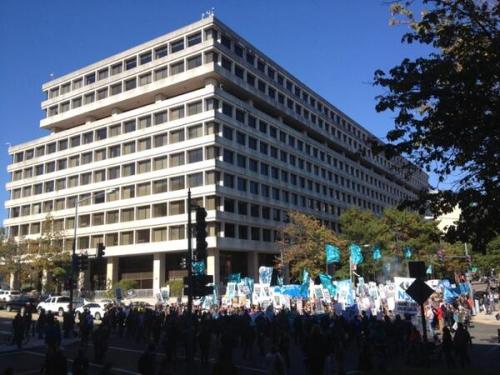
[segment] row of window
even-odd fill
[[[98,191],[76,195],[19,206],[9,208],[9,217],[14,218],[74,208],[78,200],[80,206],[116,201],[122,199],[129,199],[173,191],[181,190],[187,188],[193,188],[205,185],[212,185],[217,183],[220,178],[218,172],[212,171],[205,171],[172,177],[123,186],[113,191],[107,192],[103,191]]]
[[[59,86],[53,87],[49,90],[45,91],[46,99],[51,99],[78,89],[83,87],[119,74],[125,71],[132,70],[139,66],[147,64],[154,60],[158,60],[167,56],[181,51],[187,48],[198,44],[202,42],[202,32],[199,31],[162,44],[154,48],[143,51],[136,55],[127,57],[126,59],[114,63],[106,67],[102,67],[95,71],[87,73],[83,76],[74,79],[70,82],[63,83]]]
[[[267,157],[267,155],[286,164],[294,168],[298,168],[326,179],[328,174],[328,181],[332,181],[332,172],[327,170],[319,165],[326,163],[336,170],[343,171],[359,179],[399,197],[406,197],[405,193],[398,188],[382,181],[364,172],[359,168],[337,159],[331,154],[323,151],[265,122],[226,102],[222,102],[222,113],[227,116],[235,119],[238,124],[247,126],[246,130],[253,133],[257,130],[261,133],[267,135],[274,140],[275,144],[282,145],[284,149],[279,148],[270,143],[260,141],[256,138],[234,129],[228,125],[224,125],[222,131],[222,136],[226,139],[234,142],[239,145],[248,147],[252,153],[259,152]],[[292,150],[299,151],[306,155],[318,160],[321,164],[315,164],[303,159],[299,156],[284,150]],[[345,182],[349,188],[350,182]],[[341,184],[344,177],[340,177]],[[338,176],[335,181],[339,183]]]
[[[103,243],[108,247],[169,241],[182,240],[186,238],[186,225],[172,225],[152,228],[117,232],[88,236],[81,236],[77,237],[77,250],[83,250],[96,249],[99,243]],[[217,237],[236,238],[244,240],[271,242],[279,237],[278,232],[271,229],[231,223],[207,222],[207,233],[209,237]],[[10,227],[10,236],[27,236],[30,231],[30,227],[26,224],[19,227]],[[73,238],[65,238],[67,239],[54,240],[54,246],[60,247],[68,251],[72,249],[73,243]],[[31,246],[37,246],[34,242]]]
[[[13,163],[18,163],[58,152],[63,151],[83,145],[87,145],[110,138],[163,124],[183,118],[187,116],[193,116],[203,112],[203,100],[197,100],[186,104],[176,105],[152,114],[142,115],[137,118],[129,119],[103,127],[78,134],[29,149],[13,154]],[[174,143],[204,135],[200,124],[188,128],[186,135],[184,129],[177,131],[172,131],[169,142]],[[205,107],[208,111],[213,108],[213,99],[205,99]],[[214,134],[209,131],[214,127],[206,125],[206,134]]]
[[[93,91],[89,91],[82,95],[49,107],[45,117],[51,117],[88,104],[128,91],[150,84],[154,81],[158,81],[181,73],[187,70],[193,69],[202,65],[202,55],[200,54],[184,59],[176,61],[159,67],[132,77],[119,81]],[[205,54],[205,64],[213,60],[212,52]]]

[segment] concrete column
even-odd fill
[[[258,280],[258,266],[259,268],[258,259],[258,252],[254,251],[251,251],[247,253],[247,270],[248,276],[254,279],[254,280]]]
[[[153,261],[153,290],[158,290],[165,285],[165,267],[166,269],[165,253],[155,253]]]
[[[42,288],[42,292],[46,293],[44,292],[48,291],[46,290],[48,279],[48,274],[47,269],[43,269],[42,271],[41,284]]]
[[[10,275],[9,284],[10,282],[10,290],[17,289],[17,279],[16,274],[15,272],[11,272]]]
[[[219,283],[220,267],[220,262],[219,253],[217,249],[208,249],[207,264],[207,274],[209,275],[213,275],[214,279],[214,283]]]
[[[118,282],[118,257],[109,257],[105,259],[107,259],[106,276],[107,289],[110,289],[114,283]]]

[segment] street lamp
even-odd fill
[[[76,270],[76,244],[77,238],[78,216],[78,209],[80,203],[92,198],[92,195],[81,199],[77,199],[75,203],[75,212],[73,240],[72,248],[71,267],[71,272],[69,282],[70,292],[70,296],[69,309],[71,313],[73,310],[73,297],[74,281]],[[101,196],[115,192],[118,188],[117,187],[106,190],[94,195],[94,199]]]

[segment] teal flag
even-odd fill
[[[403,250],[404,257],[407,259],[410,259],[412,256],[412,248],[409,246],[405,246]]]
[[[364,259],[362,253],[361,247],[358,245],[353,243],[349,245],[351,263],[357,265],[362,263]]]
[[[379,245],[375,245],[373,248],[373,255],[372,253],[373,260],[380,260],[382,258],[381,249]]]
[[[193,262],[192,265],[192,270],[195,275],[201,275],[205,274],[206,269],[204,261],[199,261],[197,262]]]
[[[228,282],[234,282],[239,283],[241,280],[241,273],[231,273],[233,274],[229,274],[228,278]]]
[[[432,265],[429,265],[426,271],[426,274],[430,274],[428,275],[432,274]]]
[[[323,287],[328,290],[331,296],[334,297],[336,293],[336,287],[332,282],[332,277],[329,275],[321,273],[319,276],[320,277],[320,281]]]
[[[309,293],[309,287],[310,275],[308,271],[304,268],[302,274],[302,280],[300,288],[300,293],[302,297],[307,298]]]
[[[336,246],[330,244],[326,244],[325,246],[326,260],[327,264],[336,263],[340,262],[340,249]]]

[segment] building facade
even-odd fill
[[[221,282],[230,273],[238,272],[257,278],[258,265],[271,264],[278,249],[274,243],[279,236],[279,228],[286,223],[288,210],[296,210],[316,216],[333,229],[340,230],[338,220],[343,210],[353,206],[378,213],[427,187],[427,175],[418,169],[407,174],[409,163],[402,158],[387,159],[370,151],[370,144],[375,137],[215,18],[210,17],[44,84],[43,118],[39,126],[51,133],[47,136],[9,148],[13,162],[7,167],[12,179],[6,187],[11,197],[5,204],[9,217],[3,222],[10,237],[18,240],[39,238],[48,222],[52,231],[60,233],[60,246],[70,251],[76,224],[77,251],[93,255],[99,242],[106,244],[105,262],[92,262],[88,274],[94,289],[124,278],[136,280],[141,288],[160,288],[166,280],[182,276],[180,261],[186,252],[187,192],[189,187],[195,202],[208,210],[208,272]]]

